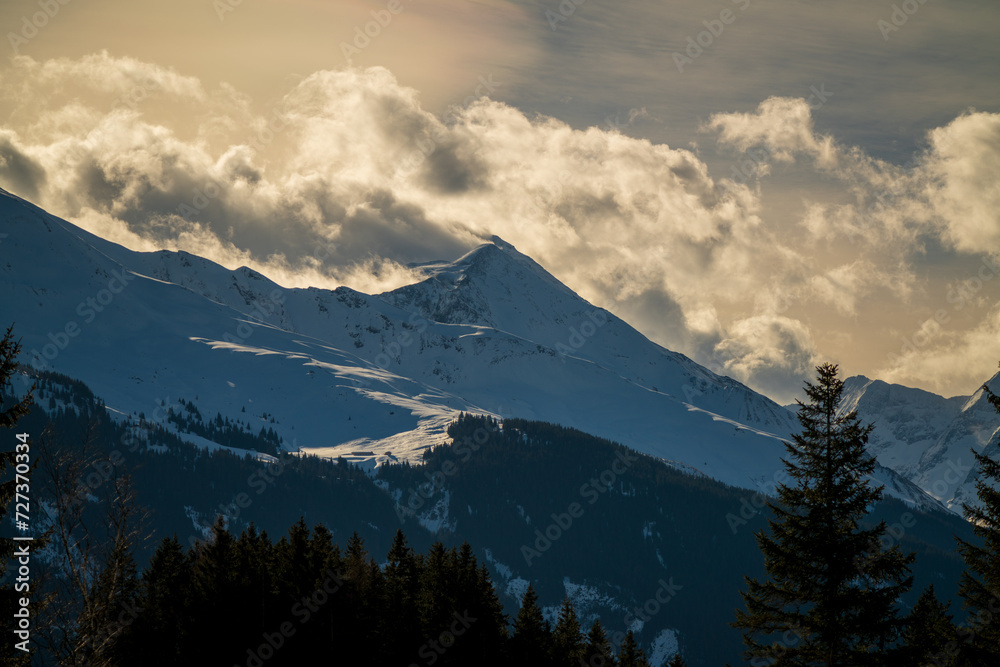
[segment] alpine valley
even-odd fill
[[[231,270],[187,252],[137,253],[102,239],[0,190],[0,299],[5,326],[13,321],[23,347],[20,391],[34,383],[36,406],[22,427],[40,433],[49,423],[62,443],[94,439],[131,469],[141,503],[149,508],[150,545],[174,533],[186,543],[205,536],[219,514],[236,533],[251,523],[279,535],[302,516],[308,525],[324,524],[342,545],[356,531],[377,561],[400,528],[418,551],[438,540],[453,546],[467,541],[488,567],[509,615],[531,582],[547,617],[554,620],[563,597],[572,598],[584,626],[599,617],[613,638],[631,628],[656,666],[679,651],[691,666],[740,662],[741,638],[730,626],[744,578],[765,572],[753,533],[767,526],[766,500],[784,478],[785,444],[799,428],[794,411],[651,341],[618,317],[587,302],[497,236],[462,257],[412,267],[424,278],[415,284],[373,296],[350,289],[286,289],[247,267]],[[960,504],[976,502],[972,449],[996,453],[1000,419],[981,391],[953,399],[861,377],[846,380],[844,406],[875,426],[868,447],[879,463],[871,479],[886,490],[872,516],[886,520],[893,541],[917,553],[912,604],[923,585],[934,583],[942,599],[953,599],[962,568],[952,536],[970,537]]]

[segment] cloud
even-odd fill
[[[0,184],[113,241],[141,250],[184,249],[232,267],[247,265],[286,285],[333,287],[342,283],[367,292],[381,292],[417,279],[407,264],[456,257],[495,234],[512,243],[590,301],[611,309],[665,345],[787,401],[820,356],[853,355],[873,330],[890,337],[879,307],[889,299],[915,302],[927,297],[914,269],[928,253],[928,238],[939,239],[945,254],[990,243],[995,231],[996,133],[996,115],[968,114],[931,134],[928,151],[906,168],[886,163],[817,133],[806,100],[771,97],[751,112],[716,113],[704,127],[723,152],[757,155],[752,173],[738,180],[714,174],[698,152],[627,136],[617,129],[577,128],[482,97],[437,117],[422,107],[419,94],[381,67],[314,72],[271,103],[260,105],[225,84],[214,89],[167,68],[104,54],[41,62],[20,56],[3,75],[6,126],[0,128]],[[761,182],[776,183],[805,174],[820,185],[793,204],[769,205]],[[838,335],[816,335],[833,312]]]
[[[832,164],[835,157],[835,149],[831,138],[819,136],[815,134],[810,106],[804,98],[770,97],[759,104],[755,113],[714,113],[703,129],[718,131],[720,142],[734,146],[743,152],[754,146],[763,146],[770,150],[772,159],[784,162],[793,162],[795,153],[806,153],[815,156],[823,163]]]
[[[8,183],[25,197],[34,199],[38,197],[41,189],[45,185],[46,175],[44,167],[36,160],[24,153],[18,145],[16,134],[0,130],[0,182]]]
[[[933,210],[945,223],[945,238],[960,251],[975,253],[987,249],[1000,252],[1000,151],[1000,114],[978,112],[965,114],[943,127],[930,132],[930,149],[923,165],[928,177],[926,195]]]
[[[809,331],[801,322],[782,316],[761,315],[747,318],[734,323],[729,329],[728,336],[716,345],[715,354],[725,360],[721,365],[726,373],[740,380],[751,380],[756,387],[768,394],[779,397],[788,397],[789,387],[800,384],[802,378],[811,376],[818,359]]]
[[[879,376],[886,381],[910,385],[933,383],[944,396],[969,395],[995,372],[997,362],[1000,358],[1000,308],[994,302],[977,325],[967,330],[956,330],[931,318],[924,321],[914,333],[906,338],[898,353],[891,355],[887,364],[877,370]]]

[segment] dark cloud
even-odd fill
[[[46,172],[44,167],[36,160],[25,154],[14,144],[9,135],[0,134],[0,184],[6,189],[25,198],[37,200],[40,192],[46,182]]]
[[[467,148],[458,143],[453,142],[445,145],[437,146],[426,158],[424,163],[423,178],[425,184],[434,191],[444,194],[456,194],[483,187],[487,181],[488,171],[486,167],[474,154],[470,154]]]

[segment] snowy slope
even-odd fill
[[[995,457],[997,433],[1000,428],[1000,416],[987,401],[981,388],[971,396],[946,398],[921,390],[856,376],[845,380],[845,411],[856,410],[863,421],[875,424],[869,447],[881,463],[913,482],[957,512],[962,502],[976,503],[974,459],[970,449],[981,453],[988,449]],[[996,375],[987,383],[994,392],[1000,391],[1000,375]]]
[[[422,282],[380,295],[386,301],[436,322],[475,324],[500,329],[553,350],[562,357],[569,356],[585,360],[611,370],[636,385],[674,397],[711,412],[783,436],[798,428],[798,423],[788,411],[732,379],[716,375],[685,356],[655,345],[618,317],[585,301],[551,276],[542,267],[496,236],[490,241],[455,262],[430,264],[421,267],[429,276]]]
[[[445,426],[462,410],[556,422],[611,439],[727,483],[748,488],[769,484],[781,467],[782,441],[796,425],[790,412],[735,381],[715,375],[686,358],[655,345],[618,318],[586,302],[499,238],[456,261],[423,266],[427,278],[418,284],[375,297],[351,290],[285,289],[247,268],[231,270],[185,252],[136,253],[93,236],[11,195],[0,193],[0,220],[7,236],[0,247],[0,292],[7,321],[15,321],[31,363],[82,379],[115,410],[156,418],[180,399],[195,401],[203,414],[252,419],[275,430],[288,448],[346,457],[368,466],[391,459],[417,459],[424,448],[442,441]],[[919,491],[885,471],[892,494],[925,503]]]

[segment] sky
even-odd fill
[[[616,313],[651,338],[786,404],[821,361],[839,363],[843,376],[860,374],[948,395],[968,395],[995,373],[1000,356],[1000,15],[996,0],[715,0],[171,0],[6,0],[0,4],[0,186],[99,235],[137,250],[184,249],[233,268],[247,264],[286,286],[350,287],[375,294],[421,278],[408,264],[455,258],[498,234],[591,302]]]

